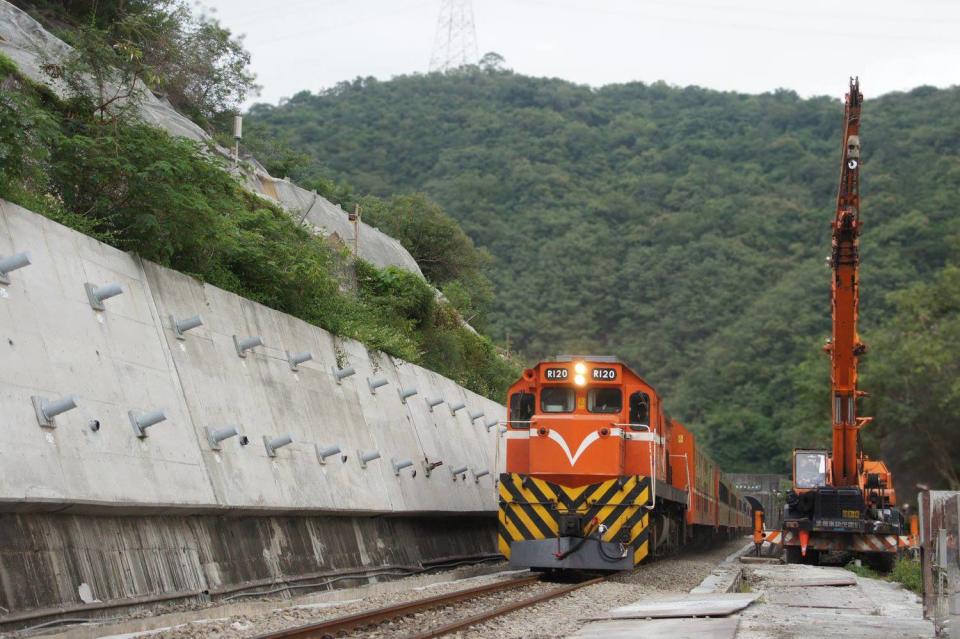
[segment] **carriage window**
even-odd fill
[[[548,413],[572,412],[574,408],[575,394],[573,388],[557,387],[549,387],[541,389],[541,411]]]
[[[622,394],[619,388],[595,388],[588,391],[588,411],[595,413],[619,413],[622,409]]]
[[[511,422],[529,422],[535,411],[535,396],[531,393],[518,392],[510,396],[510,405],[509,418]],[[519,428],[527,428],[530,424],[524,423],[511,424],[512,427]]]
[[[650,422],[650,399],[648,394],[640,391],[632,393],[629,400],[630,415],[629,416],[629,422],[634,430],[640,430],[639,425],[649,426]]]

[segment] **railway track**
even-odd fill
[[[256,639],[335,639],[357,630],[425,611],[534,584],[540,581],[539,574],[476,587],[384,607],[297,627],[260,635]],[[408,635],[404,639],[430,639],[443,636],[495,618],[569,593],[581,588],[603,581],[607,577],[600,577],[572,584],[561,585],[525,598],[419,632]]]

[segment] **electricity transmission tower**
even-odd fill
[[[429,71],[445,71],[463,66],[477,64],[479,56],[472,5],[472,0],[442,0],[441,8],[429,67]]]

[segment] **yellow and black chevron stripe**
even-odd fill
[[[649,502],[650,477],[632,476],[579,487],[568,487],[515,473],[502,473],[499,484],[499,528],[498,543],[500,552],[509,559],[511,542],[552,538],[558,535],[558,516],[566,514],[579,514],[585,523],[596,519],[596,524],[605,524],[607,529],[603,536],[604,541],[623,541],[622,531],[629,531],[629,544],[634,550],[634,564],[640,563],[649,553],[649,514],[643,506]]]

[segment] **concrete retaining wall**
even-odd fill
[[[284,586],[326,588],[364,583],[378,576],[398,576],[449,560],[488,555],[493,545],[495,519],[473,517],[439,518],[311,517],[124,516],[0,514],[0,629],[26,627],[58,615],[73,617],[115,616],[117,605],[156,606],[166,601],[208,601],[234,597],[241,593],[280,592]]]
[[[0,199],[0,257],[28,250],[33,264],[9,274],[10,285],[0,285],[0,512],[124,516],[170,514],[286,515],[396,516],[468,514],[492,518],[496,507],[499,428],[484,428],[484,421],[505,418],[504,406],[479,396],[430,371],[367,349],[302,321],[117,250]],[[31,397],[57,398],[76,394],[79,407],[56,417],[54,427],[40,426]],[[105,311],[91,309],[84,284],[120,283],[124,293],[104,302]],[[147,429],[146,438],[137,438],[128,415],[163,409],[168,419]],[[444,549],[446,542],[424,533],[424,539],[370,539],[364,543]],[[233,437],[211,450],[206,429],[236,425],[249,443]],[[204,324],[178,339],[170,321],[200,314]],[[238,357],[233,337],[261,336],[263,344]],[[263,439],[290,435],[294,442],[269,456]],[[309,351],[314,358],[291,371],[286,352]],[[335,455],[321,465],[316,449],[339,444],[346,461]],[[338,384],[330,370],[350,366],[357,372]],[[361,468],[360,451],[379,451],[382,457]],[[415,462],[396,477],[390,458]],[[280,549],[257,550],[283,565],[286,556]],[[227,583],[245,576],[244,572],[224,568]],[[367,381],[378,377],[389,382],[372,393]],[[400,388],[415,388],[418,394],[401,403]],[[0,572],[0,583],[17,571],[9,563]],[[426,397],[441,397],[446,402],[429,410]],[[443,462],[428,478],[424,462]],[[456,467],[466,467],[465,477],[450,473]],[[450,406],[462,403],[466,407],[451,415]],[[162,587],[188,587],[186,580]],[[491,471],[474,482],[473,472]],[[260,535],[243,539],[256,546]],[[485,414],[471,421],[468,412]]]
[[[0,201],[0,256],[29,250],[34,264],[14,272],[0,297],[0,341],[4,363],[0,370],[0,412],[7,423],[0,445],[0,500],[10,508],[47,504],[58,509],[96,506],[156,509],[347,512],[351,513],[492,512],[497,507],[491,477],[453,481],[451,467],[496,471],[498,430],[483,428],[484,419],[503,419],[505,408],[427,370],[368,350],[359,342],[338,339],[322,329],[117,250],[11,204]],[[55,428],[40,427],[30,397],[55,398],[77,394],[80,407],[57,417]],[[91,309],[83,284],[120,283],[124,294],[106,301],[104,312]],[[148,438],[136,438],[127,413],[164,409],[167,420],[148,429]],[[250,444],[231,438],[216,452],[207,442],[206,429],[237,425]],[[169,320],[200,314],[204,324],[178,340]],[[315,446],[339,445],[348,459],[319,464]],[[264,343],[239,358],[233,337],[260,336]],[[269,456],[262,439],[290,434],[294,442]],[[292,372],[285,352],[309,351],[314,357]],[[395,477],[390,458],[413,460],[417,465]],[[381,452],[381,458],[361,468],[357,450]],[[357,373],[336,384],[331,368],[351,366]],[[444,462],[429,479],[420,464],[426,459]],[[402,404],[398,388],[415,388],[419,393]],[[389,383],[371,393],[367,379],[384,378]],[[447,400],[431,412],[424,398],[430,396]],[[483,412],[485,417],[471,422],[468,411]],[[87,426],[94,419],[102,424],[96,433]],[[467,405],[453,416],[449,405]]]

